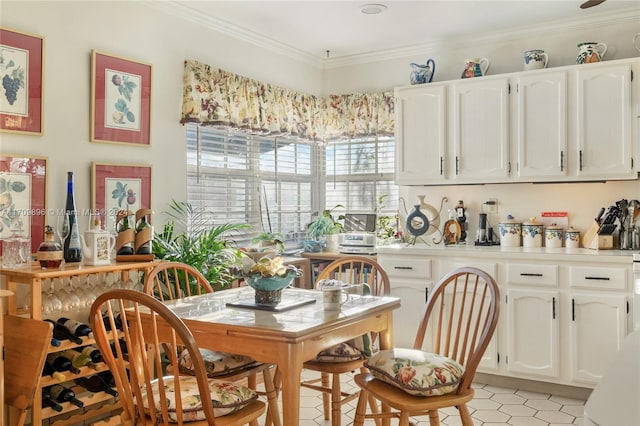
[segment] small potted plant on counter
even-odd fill
[[[317,212],[312,215],[312,221],[307,226],[306,234],[308,239],[303,242],[305,251],[314,252],[321,251],[324,247],[326,251],[337,252],[339,244],[339,234],[344,232],[344,226],[340,221],[344,220],[343,213],[334,218],[334,209],[345,207],[339,204],[330,209],[326,209],[321,212]]]

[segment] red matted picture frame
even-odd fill
[[[123,143],[141,146],[150,146],[151,83],[152,65],[146,64],[92,50],[91,103],[91,142],[104,142]]]
[[[142,208],[151,209],[151,166],[142,164],[113,164],[92,162],[92,206],[100,215],[102,222],[107,230],[115,230],[115,218],[118,210],[130,210],[134,212]]]
[[[0,27],[0,61],[3,65],[0,69],[0,80],[4,84],[0,90],[0,131],[5,132],[33,135],[43,135],[43,76],[44,54],[44,38],[40,36]]]
[[[31,252],[35,253],[44,238],[44,228],[50,212],[47,208],[47,158],[21,155],[0,154],[0,240],[10,236],[12,229],[20,229],[24,237],[31,238]]]

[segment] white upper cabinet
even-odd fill
[[[546,69],[396,88],[396,163],[397,183],[401,185],[520,182],[583,181],[638,178],[640,147],[639,129],[640,121],[633,116],[640,110],[640,84],[632,79],[632,70],[640,74],[640,58]]]
[[[400,88],[395,91],[396,161],[396,171],[397,183],[403,185],[419,185],[429,181],[445,179],[446,108],[446,85],[423,85],[406,88]]]
[[[530,73],[516,78],[516,111],[514,119],[515,129],[516,167],[516,173],[519,178],[561,178],[567,176],[567,72],[548,72],[546,73]]]
[[[576,91],[575,104],[577,132],[576,139],[578,153],[577,158],[577,175],[581,177],[598,178],[634,178],[636,171],[632,165],[633,157],[631,97],[631,64],[621,64],[616,66],[580,67],[576,73]]]
[[[453,180],[467,182],[484,182],[504,179],[509,176],[509,86],[508,79],[475,80],[471,79],[452,84],[452,134],[454,151],[452,158]]]

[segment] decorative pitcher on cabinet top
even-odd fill
[[[577,45],[580,50],[575,63],[580,64],[598,62],[603,60],[607,50],[607,46],[605,43],[589,42],[584,42]]]
[[[428,59],[424,65],[413,63],[410,64],[412,70],[410,74],[410,81],[411,85],[422,84],[432,81],[435,71],[435,63],[433,59]]]
[[[462,74],[461,78],[469,78],[483,76],[485,75],[489,68],[489,60],[485,58],[474,58],[465,60],[465,68]]]

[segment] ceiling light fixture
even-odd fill
[[[387,6],[383,4],[365,4],[360,7],[361,12],[364,14],[370,15],[379,14],[383,12],[383,11],[387,9]]]

